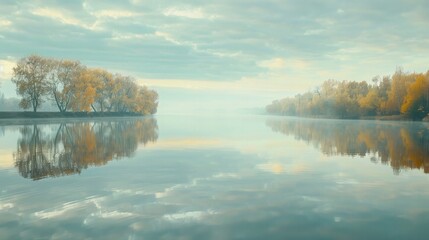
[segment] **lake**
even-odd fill
[[[288,239],[424,239],[429,217],[429,124],[417,122],[395,122],[326,120],[244,115],[209,116],[177,115],[163,115],[152,118],[123,118],[15,121],[0,120],[0,239]]]

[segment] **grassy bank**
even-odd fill
[[[140,116],[144,116],[140,113],[120,112],[0,112],[0,119],[5,119],[38,118],[86,118],[109,117],[119,117]]]

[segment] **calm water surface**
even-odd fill
[[[429,130],[429,123],[320,120],[258,116],[159,116],[155,118],[140,118],[80,120],[21,121],[0,121],[0,239],[272,239],[425,239],[429,220]]]

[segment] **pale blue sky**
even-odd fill
[[[399,65],[408,71],[422,72],[428,70],[429,42],[428,21],[429,1],[422,0],[406,1],[376,1],[372,0],[352,1],[327,0],[322,1],[250,0],[186,1],[139,0],[123,1],[20,1],[2,0],[0,4],[0,72],[1,90],[7,96],[15,95],[10,80],[11,69],[17,60],[30,54],[59,58],[76,59],[91,67],[102,67],[114,72],[135,76],[142,83],[160,92],[160,112],[233,111],[238,108],[263,107],[273,99],[309,90],[328,79],[369,80],[376,75],[392,74]]]

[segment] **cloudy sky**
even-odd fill
[[[2,0],[0,4],[0,69],[1,91],[8,97],[16,94],[10,81],[11,69],[17,60],[30,54],[35,54],[62,59],[75,59],[91,67],[102,67],[111,71],[134,76],[139,82],[157,90],[160,95],[160,113],[206,111],[234,111],[241,108],[262,107],[276,98],[310,90],[327,79],[369,80],[376,75],[391,75],[399,65],[407,71],[422,72],[428,70],[429,43],[428,16],[429,0],[384,1],[364,0],[359,1],[321,0],[298,1],[284,0],[228,0],[208,1],[186,0],[166,1],[162,0],[98,1],[81,0],[71,1],[24,1]]]

